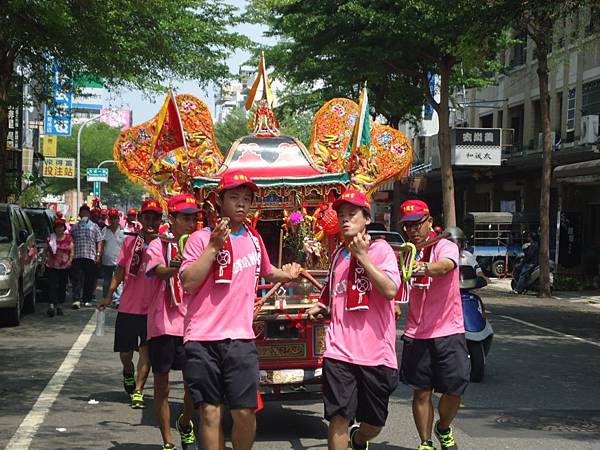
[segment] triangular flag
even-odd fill
[[[355,154],[357,149],[361,146],[365,146],[370,147],[370,120],[367,89],[366,90],[366,82],[360,94],[359,107],[359,114],[356,120],[354,127],[352,138],[350,139],[346,153],[346,158],[348,158]]]
[[[176,101],[173,92],[169,90],[158,117],[156,128],[153,139],[152,153],[155,158],[159,158],[181,147],[186,147],[183,128]]]
[[[262,80],[263,92],[263,96],[267,101],[270,109],[273,105],[273,101],[274,99],[267,73],[264,56],[263,54],[260,59],[258,69],[257,76],[252,86],[250,91],[245,105],[245,109],[249,110],[252,108],[258,89],[261,85]]]

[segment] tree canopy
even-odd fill
[[[102,79],[107,86],[123,85],[143,89],[154,89],[176,78],[196,79],[202,84],[228,76],[228,69],[224,61],[233,49],[246,44],[247,39],[230,30],[239,20],[235,7],[218,0],[153,0],[145,1],[123,0],[82,0],[24,1],[11,0],[3,2],[0,18],[0,179],[4,178],[6,139],[7,134],[9,94],[18,82],[30,83],[34,90],[35,100],[43,100],[47,97],[50,78],[49,68],[56,62],[62,71],[72,77],[87,75]],[[0,198],[5,196],[4,185],[0,184]]]
[[[279,38],[279,43],[266,51],[272,64],[288,78],[299,84],[321,82],[326,93],[358,98],[358,87],[367,79],[374,98],[372,103],[376,114],[382,114],[395,127],[399,120],[419,116],[424,101],[431,103],[439,117],[440,131],[439,135],[445,221],[447,225],[455,225],[453,177],[450,162],[449,113],[453,86],[467,84],[467,87],[484,84],[494,79],[497,51],[503,43],[509,16],[495,0],[347,0],[343,1],[315,0],[253,0],[250,13],[254,19],[269,25],[270,34]],[[430,93],[430,78],[432,74],[439,75],[439,101]]]
[[[81,137],[81,190],[85,194],[92,191],[92,183],[86,182],[86,169],[96,167],[103,161],[113,159],[113,146],[120,132],[119,128],[113,128],[101,123],[87,125]],[[112,163],[102,165],[109,170],[109,183],[101,183],[101,197],[106,204],[113,205],[121,205],[139,203],[142,195],[145,191],[143,187],[132,182]],[[58,137],[57,157],[76,158],[77,148],[77,135],[78,127],[75,126],[72,137]],[[69,190],[76,189],[76,178],[71,179],[61,178],[44,178],[45,185],[44,192],[54,194],[59,194]]]

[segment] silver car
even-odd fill
[[[22,312],[34,312],[36,299],[35,278],[37,264],[37,252],[35,238],[31,224],[27,216],[18,205],[0,203],[0,318],[8,325],[19,325]]]

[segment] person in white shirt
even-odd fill
[[[125,236],[124,231],[120,225],[120,213],[118,209],[111,209],[108,214],[109,218],[109,226],[105,227],[103,231],[103,239],[104,243],[101,261],[101,273],[103,280],[102,286],[103,298],[107,295],[113,275],[116,269],[119,255]],[[120,285],[113,297],[113,303],[118,304],[122,287]]]

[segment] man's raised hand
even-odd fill
[[[230,218],[228,217],[224,217],[220,219],[211,233],[210,241],[216,249],[221,249],[223,246],[231,230],[229,226]]]

